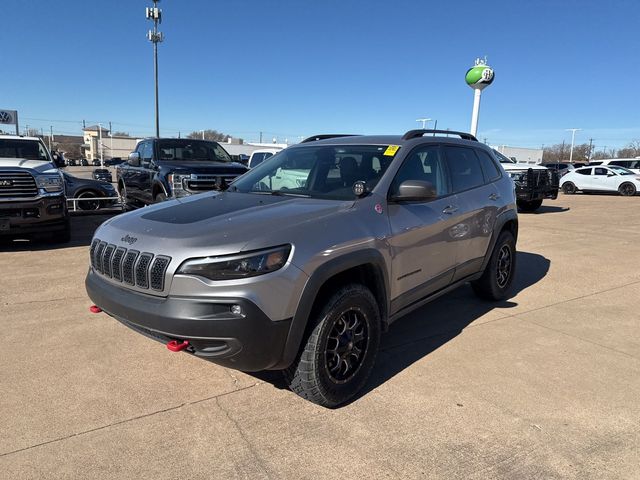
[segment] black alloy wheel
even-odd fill
[[[563,184],[562,189],[565,194],[574,194],[578,191],[574,183],[570,182],[567,182]]]
[[[625,182],[619,186],[618,190],[621,196],[634,196],[636,193],[636,189],[635,185],[629,182]]]

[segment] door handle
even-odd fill
[[[500,195],[496,193],[493,193],[489,195],[489,199],[493,200],[494,201],[499,199],[500,197]]]
[[[458,211],[458,207],[454,205],[450,205],[446,207],[442,210],[443,215],[444,214],[452,214]]]

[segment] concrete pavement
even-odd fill
[[[129,330],[107,316],[90,314],[83,285],[91,232],[104,217],[75,217],[73,244],[56,248],[26,244],[0,247],[0,321],[5,341],[0,351],[0,478],[192,478],[299,478],[586,479],[640,479],[640,255],[636,252],[640,231],[640,198],[586,195],[562,196],[556,201],[546,203],[538,214],[520,215],[519,264],[514,297],[497,305],[476,300],[469,287],[461,288],[395,323],[385,338],[373,378],[362,396],[339,410],[326,410],[304,401],[285,389],[276,374],[248,375],[166,350],[163,346]]]

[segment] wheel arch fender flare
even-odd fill
[[[163,179],[156,177],[152,182],[151,190],[152,192],[152,197],[155,198],[156,194],[161,190],[166,196],[168,199],[170,196],[168,192],[168,188],[165,185],[165,181],[166,181],[163,177]]]
[[[280,362],[274,368],[278,369],[285,368],[292,364],[296,357],[306,333],[313,307],[322,287],[332,278],[353,268],[367,266],[373,267],[374,281],[378,295],[373,292],[380,303],[381,318],[383,323],[382,328],[386,328],[389,309],[389,281],[386,263],[382,255],[378,250],[370,248],[350,253],[331,259],[316,269],[306,282],[290,327],[286,342]]]
[[[517,242],[518,232],[518,227],[519,229],[517,212],[513,208],[502,212],[497,216],[496,221],[490,242],[482,264],[482,272],[486,269],[496,244],[498,237],[507,224],[510,224],[509,230],[513,233],[515,242]]]

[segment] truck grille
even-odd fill
[[[158,291],[164,290],[166,272],[171,260],[171,257],[156,255],[146,252],[141,253],[136,250],[127,250],[126,248],[107,243],[98,239],[94,239],[90,248],[90,258],[93,269],[104,276],[123,283],[143,289],[150,289]]]
[[[193,174],[185,180],[186,185],[185,186],[188,191],[193,192],[200,192],[204,191],[225,189],[228,184],[229,184],[239,175],[237,174],[207,175],[203,174]]]
[[[12,171],[0,170],[0,198],[23,198],[36,197],[38,194],[38,189],[34,178],[30,173],[22,171]]]

